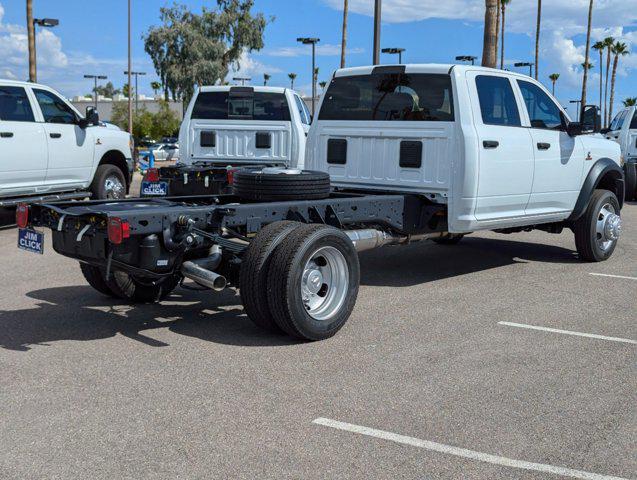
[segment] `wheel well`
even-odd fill
[[[110,164],[116,166],[121,170],[124,175],[127,184],[127,188],[130,187],[131,179],[129,174],[128,167],[125,156],[120,152],[116,150],[111,150],[104,154],[100,161],[99,165]]]
[[[619,202],[621,207],[623,206],[624,196],[624,182],[623,178],[620,173],[614,170],[610,170],[605,173],[601,178],[598,183],[596,189],[602,189],[609,190],[615,194]]]

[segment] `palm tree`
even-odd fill
[[[603,110],[603,54],[605,49],[605,45],[603,41],[597,41],[591,48],[599,53],[600,76],[599,91],[599,104],[600,112],[604,111]]]
[[[501,54],[500,69],[504,69],[505,42],[505,28],[506,10],[506,6],[510,4],[511,0],[500,0],[502,16],[501,21]]]
[[[294,90],[294,82],[297,77],[297,74],[295,73],[289,73],[288,76],[291,82],[291,89]]]
[[[539,48],[540,38],[541,20],[542,0],[538,0],[537,15],[536,33],[535,52],[535,79],[538,80],[539,64]]]
[[[499,0],[485,0],[485,17],[484,30],[483,47],[482,66],[493,68],[495,68],[497,64],[497,32],[498,28],[497,23]]]
[[[630,97],[623,100],[623,105],[626,107],[636,106],[637,104],[637,97]]]
[[[319,84],[319,85],[323,91],[324,91],[327,85],[327,82],[325,81],[321,81]]]
[[[612,37],[607,37],[602,41],[605,45],[607,51],[607,55],[605,79],[604,107],[604,123],[607,128],[610,123],[608,112],[608,95],[609,77],[611,61],[612,47],[616,40]]]
[[[614,98],[615,89],[616,75],[617,70],[620,56],[628,55],[629,52],[626,44],[618,41],[613,45],[612,50],[614,57],[612,74],[611,83],[611,91],[609,105],[609,119],[612,118]]]
[[[341,68],[345,68],[346,64],[346,54],[347,32],[348,10],[348,0],[344,0],[343,24],[342,29],[342,34],[341,57]]]
[[[589,64],[583,63],[581,63],[581,67],[584,69],[590,70],[594,68],[596,66],[593,63],[589,62],[587,63]]]
[[[588,17],[587,31],[585,53],[585,59],[583,64],[584,68],[584,74],[583,78],[582,89],[581,102],[580,107],[582,111],[585,107],[587,102],[587,87],[588,75],[590,62],[589,62],[592,20],[593,4],[593,0],[590,0],[589,4]],[[581,119],[581,113],[580,116]]]
[[[28,41],[29,74],[29,82],[37,82],[36,62],[35,43],[35,25],[33,21],[33,11],[32,0],[26,0],[27,31]]]
[[[554,73],[548,76],[552,83],[552,93],[554,97],[555,95],[555,89],[556,83],[560,76],[560,74],[558,73]]]
[[[263,74],[264,82],[264,86],[267,86],[268,81],[271,79],[271,75],[266,73]]]
[[[150,84],[152,91],[153,89],[154,95],[155,96],[157,96],[157,92],[161,89],[161,83],[157,81],[152,81]]]
[[[502,0],[497,0],[497,14],[496,18],[495,39],[495,46],[496,58],[499,51],[499,36],[501,21],[501,5],[500,1]]]

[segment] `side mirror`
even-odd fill
[[[597,133],[601,132],[601,119],[599,111],[599,107],[594,105],[588,105],[583,108],[582,112],[581,121],[581,126],[582,132],[589,133]]]
[[[86,107],[86,113],[85,118],[80,121],[80,127],[85,128],[90,125],[95,125],[95,126],[99,125],[99,116],[95,108],[91,106]]]

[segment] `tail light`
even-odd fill
[[[233,185],[234,181],[234,174],[240,169],[235,168],[231,168],[227,170],[227,182],[229,185]]]
[[[146,176],[146,180],[151,182],[155,182],[159,181],[160,177],[159,176],[159,172],[157,168],[149,168],[147,171]]]
[[[25,204],[18,204],[16,211],[16,223],[19,228],[26,228],[28,224],[29,220],[29,207]]]
[[[123,240],[130,237],[130,225],[128,222],[117,217],[113,217],[108,219],[108,225],[107,229],[108,233],[108,238],[111,243],[117,245],[121,244]]]

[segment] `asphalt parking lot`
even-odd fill
[[[44,257],[16,250],[16,230],[0,230],[1,299],[0,306],[0,478],[42,478],[322,478],[509,479],[585,478],[594,480],[637,477],[637,395],[637,203],[623,209],[625,232],[613,257],[606,263],[589,264],[578,261],[570,231],[558,236],[537,232],[511,235],[475,234],[453,248],[424,243],[362,254],[362,283],[357,306],[348,324],[334,339],[316,343],[298,343],[259,331],[245,316],[234,291],[218,294],[178,290],[160,305],[131,306],[103,297],[85,284],[76,262],[54,254],[48,242]]]

